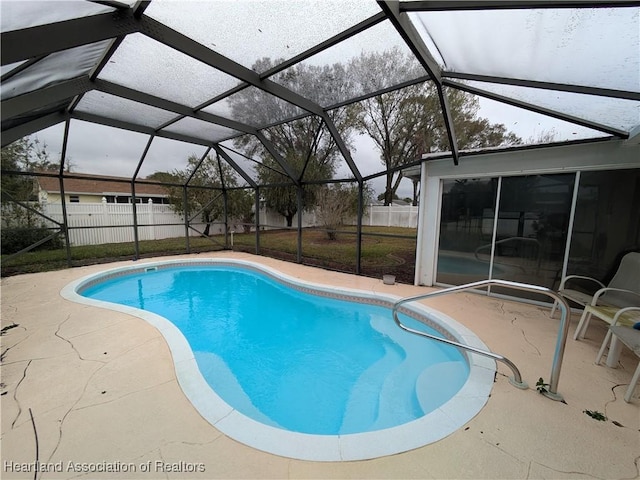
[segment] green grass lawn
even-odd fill
[[[361,250],[362,273],[371,276],[392,271],[400,275],[403,268],[407,270],[407,278],[412,275],[416,244],[416,229],[389,227],[363,227]],[[356,227],[344,227],[337,234],[337,240],[329,240],[327,233],[319,229],[304,229],[302,237],[302,261],[306,264],[317,265],[339,270],[355,272],[356,260]],[[5,262],[6,255],[2,257],[2,276],[67,268],[66,249],[31,251]],[[72,265],[76,266],[121,260],[132,259],[135,254],[134,243],[122,243],[71,247]],[[260,254],[292,261],[296,260],[298,243],[296,230],[274,230],[260,232]],[[186,253],[185,238],[160,240],[139,242],[140,257],[146,257]],[[216,236],[208,238],[190,238],[191,252],[220,250],[224,248],[224,236]],[[255,253],[256,238],[254,233],[233,233],[233,250]]]
[[[65,248],[60,249],[31,251],[4,262],[8,255],[2,255],[2,276],[23,273],[30,273],[67,268],[67,253]],[[71,258],[73,266],[130,259],[135,256],[135,246],[133,242],[79,246],[71,246]],[[186,252],[185,238],[173,238],[171,239],[139,241],[140,257],[170,254],[181,254]],[[223,249],[224,245],[216,242],[223,242],[224,238],[213,238],[215,242],[208,238],[191,237],[190,242],[191,252],[217,250]]]
[[[413,282],[416,244],[416,229],[393,227],[364,227],[361,246],[361,273],[368,276],[379,276],[385,273],[395,273],[399,281]],[[356,228],[344,227],[337,235],[337,240],[329,240],[326,232],[320,229],[304,229],[302,237],[302,263],[355,273],[356,269]],[[296,261],[297,251],[297,236],[295,230],[279,230],[275,231],[262,232],[260,236],[260,254],[292,261]],[[251,234],[234,234],[234,249],[255,252],[255,236]]]

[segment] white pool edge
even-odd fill
[[[218,396],[205,380],[197,365],[194,354],[182,332],[164,317],[134,308],[84,297],[77,293],[87,283],[113,275],[162,266],[223,264],[250,267],[288,283],[322,292],[394,302],[401,298],[393,295],[346,288],[339,289],[298,279],[261,264],[237,259],[183,259],[147,263],[115,268],[84,276],[66,285],[60,293],[63,298],[77,303],[109,309],[141,318],[156,328],[163,335],[170,349],[178,382],[187,397],[202,417],[224,434],[243,444],[272,454],[295,459],[324,462],[365,460],[409,451],[441,440],[459,429],[477,415],[487,402],[493,386],[496,369],[495,360],[472,353],[467,353],[470,370],[467,380],[455,396],[437,409],[418,419],[392,428],[363,433],[343,435],[312,435],[288,431],[263,424],[240,413]],[[410,307],[437,322],[455,337],[458,342],[489,351],[488,347],[468,328],[440,312],[420,304]]]

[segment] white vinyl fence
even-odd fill
[[[265,229],[278,228],[286,228],[286,218],[277,212],[266,208],[260,208],[260,217],[259,217],[261,226]],[[317,226],[317,223],[315,211],[305,211],[302,215],[302,228]],[[296,213],[292,220],[292,228],[297,228],[298,224],[298,216]]]
[[[363,221],[363,225],[376,226],[417,228],[419,207],[408,205],[391,205],[387,206],[379,205],[370,205],[365,208]],[[275,227],[286,227],[286,221],[284,217],[276,212],[263,209],[260,212],[260,224]],[[302,222],[302,227],[312,227],[316,226],[321,227],[318,223],[315,211],[303,211]],[[292,226],[293,228],[297,227],[297,215],[293,217]],[[354,218],[350,223],[355,226],[356,222]]]
[[[72,245],[93,245],[98,244],[130,242],[134,242],[133,215],[133,204],[104,203],[66,203],[70,241]],[[175,213],[169,205],[147,203],[136,205],[139,240],[153,240],[180,237],[184,237],[185,231],[183,217]],[[42,213],[61,223],[63,219],[62,205],[58,203],[42,203]],[[219,225],[212,225],[211,233],[220,233],[223,228]],[[200,231],[204,231],[205,225],[191,222],[192,226]],[[198,233],[190,229],[190,236],[198,236]]]
[[[418,222],[418,214],[419,206],[403,205],[398,206],[394,205],[385,206],[379,205],[369,205],[367,208],[367,215],[363,220],[363,225],[413,228],[417,228]]]
[[[105,202],[99,203],[66,203],[70,241],[72,245],[88,245],[129,242],[134,242],[133,219],[133,205],[109,203]],[[169,205],[147,203],[136,205],[139,240],[151,240],[184,237],[184,218],[173,211]],[[408,206],[377,206],[371,205],[367,207],[363,225],[394,226],[412,228],[417,228],[418,207]],[[260,224],[273,227],[286,227],[286,219],[277,213],[260,211]],[[41,203],[42,213],[59,222],[63,221],[62,206],[58,203]],[[315,211],[303,213],[303,227],[321,226],[317,224]],[[211,227],[210,234],[223,234],[223,225],[214,223]],[[202,233],[206,224],[191,222],[192,226]],[[242,231],[242,227],[230,221],[230,228],[238,232]],[[197,236],[200,234],[189,228],[189,236]],[[293,227],[297,227],[297,217],[293,217]]]

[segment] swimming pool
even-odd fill
[[[415,448],[446,436],[474,416],[485,403],[493,381],[495,363],[404,332],[395,326],[389,308],[395,298],[304,283],[248,261],[169,261],[113,270],[77,281],[62,290],[66,298],[130,313],[148,320],[163,333],[172,351],[177,375],[183,390],[203,416],[224,433],[246,444],[279,455],[312,460],[351,460],[377,457]],[[439,313],[419,307],[405,309],[403,322],[486,349],[472,333]],[[274,309],[268,308],[265,299],[278,299]],[[258,318],[259,322],[244,321],[243,316]],[[425,358],[435,356],[435,363],[424,363]],[[106,303],[116,297],[122,305]],[[204,317],[199,325],[193,318]],[[318,348],[329,353],[319,356]]]

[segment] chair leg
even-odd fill
[[[609,350],[606,361],[605,363],[607,367],[613,368],[617,368],[618,366],[623,344],[617,336],[612,336],[610,345],[609,346]]]
[[[599,365],[606,349],[612,336],[612,331],[608,330],[600,349],[598,353],[595,361],[596,365]]]
[[[585,334],[591,317],[591,313],[585,308],[583,311],[581,318],[574,334],[574,340],[584,339]]]
[[[640,362],[639,362],[634,374],[632,378],[629,386],[625,394],[624,398],[625,402],[630,403],[632,395],[640,377]]]
[[[554,301],[554,302],[550,315],[551,318],[553,318],[556,310],[558,306],[558,301]]]

